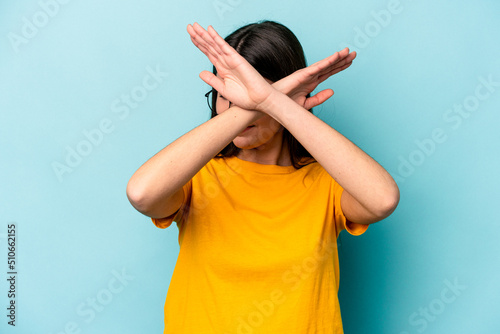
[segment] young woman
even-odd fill
[[[193,42],[214,65],[214,72],[202,71],[200,78],[213,87],[212,101],[213,111],[211,119],[174,141],[150,159],[134,173],[127,186],[127,196],[136,209],[151,218],[157,227],[166,228],[175,220],[179,229],[180,252],[168,291],[165,306],[165,333],[221,333],[225,334],[276,333],[343,333],[338,297],[339,273],[337,238],[343,229],[354,235],[364,234],[369,224],[382,220],[393,212],[399,200],[399,190],[391,176],[376,162],[337,131],[312,114],[309,110],[325,101],[334,94],[330,88],[311,97],[310,93],[324,80],[350,66],[356,55],[347,48],[307,67],[300,44],[292,32],[276,22],[265,21],[242,27],[223,40],[210,25],[207,31],[196,23],[187,28]]]

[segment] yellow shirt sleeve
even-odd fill
[[[334,190],[335,205],[335,209],[336,213],[335,220],[337,228],[339,232],[345,229],[349,233],[354,236],[358,236],[364,233],[368,228],[369,224],[361,224],[352,222],[347,219],[344,214],[341,207],[341,197],[344,190],[339,184],[334,181],[334,185],[335,191]]]
[[[191,196],[192,188],[192,178],[182,187],[184,194],[184,199],[179,209],[171,215],[167,217],[161,218],[151,218],[153,223],[159,228],[165,229],[171,225],[173,221],[177,222],[178,227],[182,222],[186,212],[189,207],[189,201]]]

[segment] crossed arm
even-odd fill
[[[349,67],[356,56],[355,52],[350,53],[347,48],[303,69],[299,70],[271,85],[242,57],[221,38],[211,26],[207,31],[196,23],[188,26],[188,31],[194,44],[203,52],[216,67],[219,77],[208,71],[200,73],[201,78],[233,103],[233,107],[195,128],[168,145],[142,165],[133,175],[127,185],[127,195],[132,205],[143,214],[155,218],[170,216],[178,210],[184,196],[182,187],[211,159],[247,127],[265,114],[270,115],[291,132],[294,136],[344,189],[341,201],[343,211],[349,221],[364,224],[368,224],[381,220],[393,212],[399,200],[399,190],[391,176],[374,160],[339,133],[307,110],[324,102],[334,94],[331,89],[324,90],[311,97],[305,97],[322,82],[331,76]],[[186,155],[187,150],[193,154]]]
[[[297,72],[302,72],[274,85],[269,84],[249,63],[221,38],[210,25],[207,30],[196,24],[188,26],[188,31],[194,44],[207,56],[217,69],[219,77],[208,71],[202,71],[200,78],[213,87],[234,104],[248,110],[256,110],[271,116],[285,127],[311,154],[344,189],[341,201],[343,211],[348,221],[364,224],[369,224],[380,220],[390,215],[395,209],[399,201],[399,190],[395,182],[388,172],[372,158],[334,129],[306,110],[312,105],[322,103],[334,93],[330,90],[325,90],[308,100],[305,96],[330,76],[350,66],[356,54],[350,53],[347,48]]]

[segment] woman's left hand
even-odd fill
[[[188,24],[187,30],[191,37],[192,42],[208,57],[212,64],[216,67],[218,76],[208,71],[203,71],[199,74],[201,79],[211,86],[232,103],[244,109],[263,111],[261,107],[264,103],[272,94],[275,90],[255,69],[210,26],[205,30],[199,24],[195,23],[192,26]]]
[[[319,84],[335,74],[348,68],[352,63],[356,56],[356,52],[349,52],[348,47],[338,52],[305,68],[299,70],[273,84],[274,88],[287,95],[293,100],[305,109],[310,109],[324,102],[334,94],[333,90],[329,89],[322,90],[313,96],[307,97]]]

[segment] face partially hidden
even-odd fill
[[[239,134],[233,141],[235,146],[242,149],[246,149],[269,150],[277,145],[281,145],[283,128],[281,124],[268,115],[264,115],[253,123]],[[230,102],[222,96],[219,93],[216,100],[216,111],[218,115],[230,107]]]

